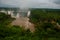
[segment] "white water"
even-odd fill
[[[27,17],[29,17],[31,12],[29,11],[28,10]]]

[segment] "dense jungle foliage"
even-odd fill
[[[31,33],[33,32],[30,32],[29,28],[28,30],[25,30],[19,26],[14,25],[10,25],[10,23],[14,20],[16,19],[10,17],[12,16],[9,15],[4,14],[6,13],[0,13],[0,40],[60,40],[60,27],[56,25],[58,24],[56,23],[60,24],[60,12],[58,11],[49,11],[37,9],[35,10],[31,10],[31,14],[29,18],[30,18],[30,22],[34,23],[35,25],[35,32]]]

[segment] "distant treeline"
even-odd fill
[[[6,7],[8,8],[0,7],[0,10],[20,10],[20,8],[12,8]]]
[[[55,9],[43,8],[31,8],[31,10],[40,10],[51,11],[60,11],[60,9]]]

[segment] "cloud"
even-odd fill
[[[59,0],[0,0],[0,3],[8,5],[11,5],[22,8],[60,8],[60,5],[59,2],[60,4]]]
[[[60,5],[60,0],[50,0],[50,2],[52,2],[58,5]]]
[[[57,0],[53,3],[59,4],[60,6],[60,0]]]

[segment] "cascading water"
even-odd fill
[[[20,13],[17,13],[16,18],[20,18]]]
[[[29,17],[31,12],[29,11],[28,10],[27,17]]]
[[[34,31],[34,24],[30,22],[29,23],[29,18],[28,18],[30,15],[31,11],[29,10],[22,10],[24,11],[19,11],[16,16],[16,20],[11,23],[14,25],[18,25],[24,27],[25,29],[29,29],[33,31]],[[21,17],[20,18],[20,16],[21,16]]]

